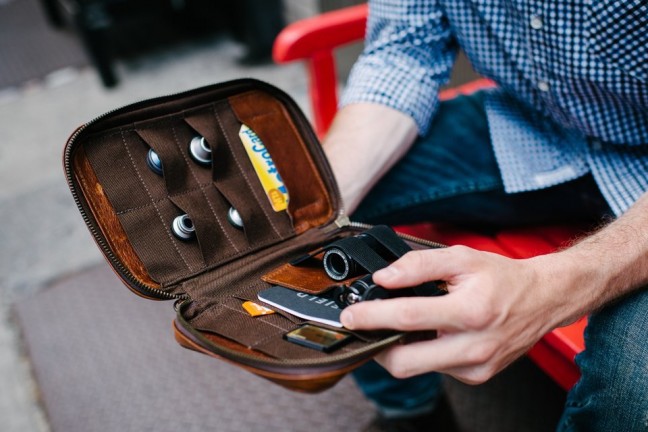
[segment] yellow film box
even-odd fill
[[[282,180],[270,155],[262,141],[254,131],[244,124],[240,127],[239,136],[248,155],[263,188],[269,200],[272,207],[275,212],[286,210],[288,205],[289,197],[288,192]]]

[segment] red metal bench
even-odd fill
[[[297,22],[287,27],[280,33],[275,42],[273,56],[276,63],[284,63],[298,60],[305,61],[310,81],[309,90],[315,128],[318,135],[323,136],[329,127],[338,107],[337,87],[338,83],[333,52],[338,47],[361,40],[365,33],[367,6],[361,5],[330,12]],[[515,258],[522,258],[549,253],[579,235],[581,231],[580,227],[570,226],[539,227],[501,231],[491,236],[482,235],[435,224],[425,223],[397,228],[403,232],[449,244],[461,244]],[[529,351],[528,356],[553,379],[566,390],[572,387],[580,375],[579,371],[574,362],[575,355],[584,349],[583,332],[586,322],[584,318],[569,326],[557,329],[546,335]],[[482,79],[442,92],[441,98],[446,99],[462,94],[470,93],[478,89],[494,85],[490,81]]]

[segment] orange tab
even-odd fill
[[[275,311],[255,303],[251,301],[245,301],[242,305],[245,310],[253,317],[272,314],[276,312]]]

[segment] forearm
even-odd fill
[[[325,151],[331,164],[342,195],[343,202],[348,214],[353,212],[367,192],[410,147],[417,135],[417,128],[412,118],[396,110],[381,105],[368,103],[359,103],[346,106],[339,111],[331,128],[323,143]]]
[[[534,261],[542,268],[548,271],[551,294],[565,300],[556,306],[558,315],[563,315],[563,323],[569,322],[591,312],[616,299],[648,285],[648,193],[645,193],[630,210],[613,222],[569,248],[557,253],[539,257]]]

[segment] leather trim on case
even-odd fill
[[[310,294],[317,295],[327,291],[331,286],[347,282],[349,281],[337,281],[331,280],[322,268],[321,261],[314,258],[312,259],[320,265],[304,265],[294,266],[288,263],[280,266],[262,276],[261,279],[266,282],[293,289]],[[355,280],[357,277],[348,279],[350,281]]]
[[[281,103],[265,92],[254,91],[228,97],[231,108],[241,122],[249,127],[260,137],[271,156],[290,194],[289,212],[293,219],[294,229],[298,234],[314,227],[318,227],[330,221],[333,216],[333,203],[320,176],[320,172],[290,116]]]
[[[150,277],[144,265],[132,247],[122,226],[112,206],[109,202],[99,181],[82,148],[78,148],[74,156],[74,167],[76,179],[82,186],[81,190],[86,201],[111,250],[137,279],[141,283],[156,290],[161,286]]]

